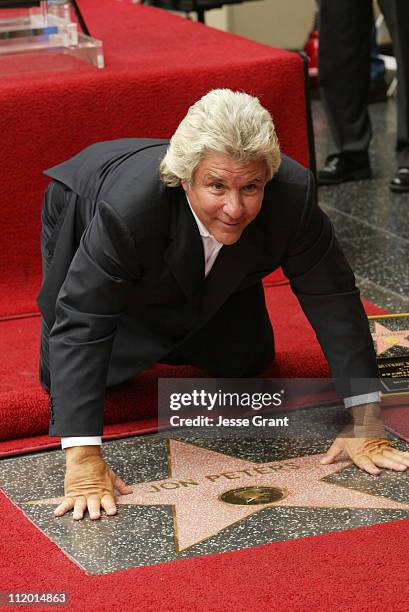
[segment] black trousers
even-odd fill
[[[211,376],[223,378],[249,377],[257,374],[267,367],[274,357],[274,340],[273,331],[265,305],[263,288],[260,282],[231,296],[207,323],[186,341],[179,343],[177,350],[172,350],[158,359],[159,362],[174,364],[190,364],[206,370]],[[43,276],[46,276],[53,260],[54,251],[58,242],[58,233],[64,221],[64,214],[68,207],[77,204],[78,196],[58,182],[52,181],[44,195],[42,211],[42,228],[41,243]],[[119,384],[133,375],[132,364],[124,365],[124,356],[119,342],[114,343],[110,365],[108,372],[107,387]],[[40,353],[40,383],[49,393],[51,382],[49,348],[49,339],[50,331],[43,317],[41,328]],[[137,342],[130,317],[124,316],[119,322],[117,333],[119,338],[124,338],[130,347],[129,339],[133,339]],[[83,211],[78,205],[78,228],[84,224]],[[73,240],[79,241],[82,233],[78,231]]]
[[[232,295],[206,324],[176,350],[167,355],[161,362],[175,364],[190,364],[206,370],[211,376],[225,378],[252,377],[259,373],[271,363],[275,353],[273,332],[264,301],[264,292],[261,284],[247,289]],[[238,320],[242,321],[240,326],[236,325]]]
[[[328,118],[332,139],[330,154],[364,152],[368,150],[372,134],[368,108],[371,41],[371,30],[373,21],[372,0],[320,0],[320,11],[319,70],[321,94],[325,110]],[[378,0],[390,32],[397,61],[398,92],[397,101],[397,138],[396,145],[398,166],[409,166],[409,0]]]

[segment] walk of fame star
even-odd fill
[[[381,355],[394,346],[398,346],[406,348],[409,348],[409,329],[399,330],[392,330],[388,328],[376,321],[374,323],[374,332],[371,334],[375,343],[377,356]]]
[[[173,508],[174,533],[176,549],[179,553],[215,535],[232,525],[267,507],[396,509],[409,510],[409,503],[404,503],[326,482],[322,479],[350,465],[350,460],[324,466],[319,463],[324,454],[309,455],[263,463],[253,462],[177,440],[169,439],[168,444],[168,477],[164,479],[133,484],[131,494],[118,497],[117,502],[122,505],[130,504],[142,506],[169,505]],[[32,504],[60,504],[62,497],[28,502]],[[230,497],[237,499],[232,503],[225,502]],[[275,496],[269,493],[283,492]],[[236,502],[242,498],[243,504]],[[279,501],[268,501],[273,498]]]

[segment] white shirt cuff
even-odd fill
[[[81,437],[61,437],[61,446],[63,450],[66,448],[76,446],[101,445],[102,445],[102,436],[85,436]]]
[[[344,398],[344,403],[346,408],[349,408],[363,404],[378,402],[380,401],[381,395],[379,391],[376,391],[365,394]]]

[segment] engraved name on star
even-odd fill
[[[123,505],[129,504],[142,506],[169,505],[173,508],[174,531],[176,551],[181,552],[217,534],[228,527],[268,507],[360,508],[409,510],[409,504],[362,492],[325,482],[321,479],[350,465],[350,461],[342,461],[332,465],[320,465],[323,454],[308,455],[284,460],[259,463],[246,460],[177,440],[170,439],[168,443],[168,477],[164,479],[132,484],[133,493],[117,497],[117,503]],[[255,505],[238,505],[224,502],[221,496],[228,491],[243,487],[272,487],[284,490],[286,496],[278,501]],[[59,504],[63,498],[59,497],[28,502],[32,504]]]

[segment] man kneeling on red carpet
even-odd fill
[[[377,475],[382,467],[403,472],[409,465],[409,455],[392,448],[386,437],[380,414],[376,360],[368,325],[352,272],[335,237],[332,223],[317,205],[312,173],[280,152],[271,116],[253,96],[228,90],[213,90],[192,105],[170,141],[132,138],[97,143],[45,173],[53,179],[45,192],[42,214],[42,252],[44,280],[37,300],[42,314],[40,382],[50,394],[50,436],[61,435],[66,457],[65,498],[55,511],[57,517],[73,509],[74,519],[82,519],[87,508],[92,519],[100,518],[101,508],[109,515],[116,514],[115,489],[123,495],[132,491],[106,464],[100,454],[105,388],[125,381],[156,362],[191,364],[204,369],[212,376],[225,378],[252,377],[266,368],[274,357],[274,337],[264,298],[262,278],[281,265],[318,338],[335,379],[345,382],[353,377],[373,381],[352,394],[347,385],[339,384],[338,392],[353,413],[356,429],[337,438],[323,461],[330,463],[344,450],[360,468]]]

